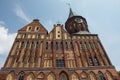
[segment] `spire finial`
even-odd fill
[[[70,3],[66,3],[69,7],[70,8],[71,8],[71,4]]]

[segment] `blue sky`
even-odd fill
[[[98,34],[101,41],[108,55],[111,60],[112,64],[115,65],[116,69],[119,70],[120,70],[120,46],[120,0],[0,0],[0,36],[1,34],[0,43],[0,67],[2,67],[10,50],[18,30],[33,20],[33,19],[38,18],[48,31],[50,31],[53,27],[53,25],[58,23],[58,22],[64,25],[64,24],[68,17],[69,13],[69,6],[65,4],[68,3],[70,3],[72,8],[74,12],[86,18],[90,32],[93,33]]]

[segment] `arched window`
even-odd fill
[[[55,80],[55,75],[52,73],[50,73],[47,78],[47,80]]]
[[[44,74],[43,73],[39,73],[37,77],[37,80],[44,80]]]
[[[24,46],[24,42],[21,43],[21,48],[25,47]]]
[[[89,62],[90,66],[91,66],[95,65],[93,63],[92,57],[89,57]]]
[[[32,48],[34,48],[34,42],[32,42],[31,47]]]
[[[27,80],[34,80],[34,76],[31,72],[27,77]]]
[[[36,46],[37,49],[39,44],[39,43],[37,41]]]
[[[94,56],[94,60],[96,65],[98,66],[99,64],[99,62],[96,56]]]
[[[68,50],[68,43],[66,41],[66,50]]]
[[[74,72],[71,76],[71,80],[79,80],[78,75],[75,73]]]
[[[99,78],[99,80],[106,80],[102,72],[98,72]]]
[[[112,74],[108,71],[106,73],[107,80],[113,80],[113,78]]]
[[[24,74],[22,73],[20,73],[18,77],[18,80],[24,80]]]
[[[14,73],[12,72],[10,72],[7,77],[6,80],[14,80]]]
[[[26,47],[27,50],[29,46],[29,42],[27,42]]]
[[[60,79],[58,80],[68,80],[68,78],[66,74],[65,73],[61,73],[60,75]]]
[[[23,38],[26,38],[26,34],[25,33]]]
[[[46,49],[48,49],[48,42],[46,42]]]
[[[90,78],[90,80],[97,80],[97,79],[94,73],[92,71],[89,76]]]
[[[80,41],[80,49],[82,49],[82,43]]]

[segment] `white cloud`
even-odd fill
[[[0,24],[3,25],[6,23],[4,21],[0,21]]]
[[[14,10],[16,15],[25,21],[29,23],[30,21],[31,23],[31,20],[25,13],[22,8],[18,5],[17,4],[15,10]]]
[[[17,33],[8,33],[8,29],[7,28],[6,29],[4,25],[0,23],[0,54],[6,54],[7,52],[7,55],[9,51],[15,38],[16,34]],[[3,22],[5,24],[3,21],[0,21],[1,22]]]

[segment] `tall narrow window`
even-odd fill
[[[65,63],[64,59],[57,59],[56,62],[56,67],[65,67]]]
[[[40,34],[38,34],[38,39],[40,39]]]
[[[34,46],[34,42],[32,42],[31,48],[35,47]]]
[[[68,43],[66,41],[66,50],[68,50]]]
[[[21,48],[24,48],[24,42],[21,43]]]
[[[66,74],[64,72],[60,74],[60,80],[69,80]]]
[[[48,42],[46,42],[46,49],[48,49]]]
[[[93,66],[94,65],[93,62],[92,58],[90,56],[89,59],[90,66]]]
[[[82,43],[80,41],[80,49],[82,49]]]
[[[51,51],[53,48],[53,42],[51,42]]]
[[[26,47],[27,50],[29,47],[29,42],[27,42]]]
[[[27,50],[26,50],[24,55],[23,58],[22,62],[26,61],[25,60]]]
[[[102,72],[98,72],[99,78],[99,80],[106,80]]]
[[[30,52],[30,55],[28,57],[28,64],[30,61],[30,57],[31,59],[32,52]]]
[[[21,51],[19,51],[16,61],[17,62],[18,62],[20,55]]]
[[[38,41],[36,44],[36,48],[38,48]]]
[[[18,79],[19,80],[24,80],[24,74],[22,73],[20,73]]]
[[[56,42],[56,50],[58,50],[58,42]]]
[[[97,49],[97,46],[95,42],[94,44],[94,48]]]
[[[96,56],[94,56],[94,60],[96,65],[98,66],[99,64],[99,62]]]
[[[89,41],[89,48],[92,49],[93,48],[91,43]]]
[[[25,33],[24,38],[26,38],[26,34]]]

